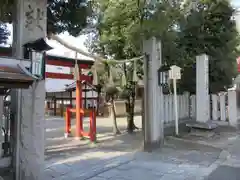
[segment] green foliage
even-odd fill
[[[206,1],[201,1],[197,4],[197,8],[190,13],[184,20],[180,22],[180,30],[181,28],[180,38],[181,46],[184,47],[184,54],[188,56],[190,60],[190,63],[185,62],[184,66],[183,77],[181,84],[183,88],[187,90],[190,88],[190,92],[195,92],[195,81],[196,73],[195,56],[204,53],[209,55],[210,62],[209,72],[210,88],[210,92],[218,92],[224,90],[232,84],[232,80],[236,75],[237,68],[236,67],[236,60],[238,53],[237,48],[239,44],[239,38],[235,22],[232,18],[234,11],[227,0],[217,1],[219,0],[204,0]],[[188,78],[192,76],[192,79]]]
[[[107,96],[111,96],[110,97],[116,96],[119,91],[119,90],[116,86],[112,85],[112,86],[107,85],[105,89]]]
[[[139,21],[137,9],[137,1],[128,0],[124,1],[113,0],[113,1],[106,0],[102,0],[99,4],[100,12],[101,12],[98,18],[98,24],[97,24],[99,36],[97,40],[98,41],[96,45],[99,46],[103,54],[112,57],[116,59],[122,59],[134,57],[138,56],[140,54],[139,47],[141,43],[135,40],[139,40]]]
[[[55,33],[59,34],[59,33],[67,31],[70,35],[77,36],[80,34],[83,29],[87,26],[91,19],[92,11],[91,4],[89,1],[85,0],[70,0],[66,1],[52,0],[48,0],[47,9],[47,27],[48,33]],[[11,23],[13,19],[14,8],[13,4],[14,0],[1,0],[0,5],[0,20],[4,22],[8,22]]]
[[[210,93],[218,92],[227,88],[232,85],[232,80],[236,75],[236,59],[239,53],[237,49],[239,46],[239,36],[236,27],[235,22],[232,18],[234,11],[228,0],[200,0],[195,6],[191,6],[193,1],[186,1],[185,6],[181,6],[183,1],[171,1],[174,3],[169,3],[169,1],[160,1],[153,3],[145,4],[144,0],[127,0],[123,1],[113,0],[102,0],[97,3],[98,15],[96,27],[96,31],[91,49],[105,57],[111,57],[117,59],[125,59],[135,57],[141,55],[142,47],[141,47],[143,38],[154,36],[162,40],[162,51],[163,61],[170,65],[176,64],[182,68],[182,79],[179,83],[179,92],[188,91],[195,94],[196,84],[196,56],[205,53],[209,55],[210,63],[209,71],[210,89]],[[123,93],[124,98],[131,90],[131,75],[132,69],[131,64],[126,67],[122,67],[128,82]],[[138,60],[137,69],[139,77],[142,77],[142,62]],[[193,9],[190,7],[196,7]]]

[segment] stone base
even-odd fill
[[[72,136],[71,133],[64,133],[64,137],[67,138],[71,137]]]
[[[192,122],[186,123],[186,126],[190,128],[200,129],[207,130],[212,130],[217,128],[218,126],[217,124],[210,120],[210,121],[205,122],[207,123],[198,122],[194,121],[196,122]]]
[[[9,157],[3,157],[5,158],[0,158],[0,168],[6,168],[10,166],[11,164],[11,158]]]
[[[152,152],[154,150],[158,149],[162,146],[163,142],[164,141],[160,140],[158,141],[154,141],[152,142],[148,141],[144,142],[144,151],[148,152]]]

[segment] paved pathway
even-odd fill
[[[75,180],[79,179],[84,180],[90,179],[91,180],[102,180],[106,179],[113,180],[144,180],[148,179],[155,180],[182,180],[186,179],[193,180],[203,179],[212,172],[219,160],[221,150],[214,148],[202,145],[201,146],[201,151],[197,151],[200,147],[190,143],[184,143],[180,141],[170,140],[169,144],[166,143],[163,149],[152,153],[136,152],[126,152],[106,150],[103,148],[97,148],[83,154],[62,160],[50,165],[46,171],[48,177],[47,179]]]
[[[111,136],[111,141],[103,141],[104,137],[99,144],[90,146],[88,143],[77,143],[72,140],[72,146],[66,146],[59,144],[55,153],[51,153],[59,141],[53,142],[48,139],[46,156],[47,160],[45,174],[45,179],[54,180],[142,180],[193,180],[236,180],[240,179],[240,134],[232,129],[228,130],[219,128],[219,131],[197,135],[193,133],[184,136],[180,138],[171,137],[167,138],[164,145],[161,149],[151,153],[142,152],[138,149],[141,145],[141,132],[131,135],[123,134],[116,137]],[[59,152],[58,157],[56,155],[59,151],[61,145],[63,150]]]

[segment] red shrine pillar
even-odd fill
[[[82,137],[83,126],[82,119],[82,94],[81,87],[81,83],[78,79],[78,81],[76,81],[76,138],[78,139]]]

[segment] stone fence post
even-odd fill
[[[238,121],[237,102],[236,90],[228,90],[228,108],[229,124],[230,126],[237,127],[238,122],[236,121]]]

